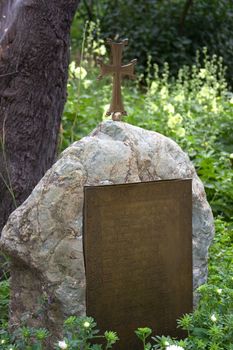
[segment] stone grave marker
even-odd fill
[[[114,74],[114,84],[112,100],[108,113],[114,119],[102,123],[88,136],[70,146],[61,154],[59,159],[38,184],[25,202],[12,213],[1,235],[0,248],[11,257],[11,281],[10,324],[15,327],[21,324],[22,319],[32,326],[47,328],[53,336],[47,350],[53,349],[53,341],[60,338],[64,319],[70,315],[84,315],[86,311],[95,312],[93,296],[89,290],[100,290],[99,266],[95,264],[97,276],[91,282],[89,274],[89,253],[87,253],[87,311],[86,306],[86,281],[82,240],[84,187],[103,186],[106,193],[115,187],[106,185],[121,185],[123,189],[113,195],[122,197],[122,206],[111,202],[112,211],[104,205],[106,216],[98,217],[94,215],[95,221],[90,221],[87,210],[85,227],[88,248],[88,224],[93,235],[97,233],[100,222],[107,228],[106,234],[111,231],[109,223],[113,219],[119,222],[119,232],[116,232],[116,222],[112,230],[115,244],[125,239],[129,250],[124,263],[119,264],[126,273],[127,260],[132,263],[132,258],[139,257],[133,261],[141,281],[145,272],[144,284],[142,292],[148,293],[148,300],[143,313],[139,306],[135,318],[143,316],[138,326],[155,326],[155,333],[164,325],[164,330],[172,333],[175,316],[180,314],[180,297],[186,296],[183,307],[185,312],[191,309],[191,294],[190,200],[184,205],[185,197],[189,198],[190,182],[185,179],[192,179],[192,226],[193,284],[194,299],[196,288],[206,281],[208,249],[214,234],[213,216],[205,194],[204,188],[196,173],[194,168],[188,157],[174,141],[155,132],[149,131],[118,121],[126,113],[121,98],[121,80],[124,75],[133,77],[134,61],[125,66],[121,64],[122,51],[127,41],[116,43],[110,42],[112,53],[112,61],[109,66],[101,62],[101,75]],[[134,208],[135,214],[130,233],[124,239],[124,225],[129,226],[126,212],[131,216]],[[135,188],[139,190],[145,186],[155,186],[146,194],[152,203],[150,205],[142,192],[135,200]],[[110,272],[108,265],[109,255],[105,255],[104,277]],[[101,241],[96,240],[97,255],[93,252],[93,258],[101,254]],[[153,183],[150,181],[184,179],[183,181]],[[152,299],[151,284],[159,290],[154,294],[156,302]],[[157,295],[163,299],[164,306],[159,309]],[[166,192],[161,209],[157,200]],[[167,186],[167,190],[157,194],[158,186]],[[117,293],[123,280],[119,279],[115,297],[120,298]],[[128,318],[131,309],[127,311],[127,300],[125,300],[125,314]],[[118,260],[113,267],[119,276]],[[138,293],[137,298],[133,299],[134,305],[139,304]],[[154,307],[155,314],[150,313],[150,304]],[[156,314],[161,323],[154,324]],[[167,279],[173,275],[171,286]],[[142,259],[149,252],[149,260]],[[131,329],[136,326],[136,322],[130,325]],[[91,192],[86,188],[87,198]],[[146,271],[139,268],[145,264]],[[107,294],[104,304],[111,295]],[[145,184],[129,185],[140,182]],[[172,227],[172,231],[168,232],[168,227]],[[169,260],[164,259],[167,253]],[[157,233],[153,237],[152,230]],[[179,192],[176,186],[181,186]],[[125,193],[130,194],[125,199]],[[134,229],[135,237],[131,234]],[[132,269],[130,265],[128,275]],[[103,326],[109,327],[106,322]]]
[[[207,266],[208,248],[212,240],[214,232],[213,216],[205,194],[203,185],[199,179],[192,164],[187,156],[175,142],[160,134],[133,126],[126,123],[111,120],[102,123],[88,136],[70,146],[61,154],[60,158],[41,180],[27,200],[12,213],[2,232],[0,243],[1,249],[11,257],[12,262],[10,314],[10,323],[16,326],[20,324],[22,318],[27,319],[28,324],[47,328],[55,338],[60,336],[64,318],[71,314],[82,315],[86,314],[86,299],[85,295],[86,285],[82,240],[84,187],[89,186],[124,184],[172,179],[192,179],[192,217],[193,281],[194,297],[196,288],[205,282],[207,278]],[[43,298],[43,309],[41,304]]]
[[[167,335],[179,337],[183,335],[180,329],[176,329],[177,324],[176,320],[184,314],[192,312],[192,187],[191,180],[173,180],[108,186],[99,186],[85,187],[84,208],[84,250],[86,274],[86,306],[87,314],[93,316],[102,332],[109,328],[117,331],[120,341],[117,345],[118,350],[132,349],[141,350],[141,344],[133,332],[139,327],[149,326],[160,335]]]

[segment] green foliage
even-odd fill
[[[148,90],[145,96],[145,107],[143,111],[144,115],[138,114],[135,121],[135,114],[131,114],[127,120],[133,124],[136,124],[145,128],[160,132],[167,136],[172,137],[187,152],[194,163],[199,175],[204,183],[208,199],[215,214],[218,215],[224,215],[229,221],[233,214],[232,200],[233,194],[233,175],[230,157],[233,142],[232,125],[233,101],[232,95],[227,90],[227,86],[224,77],[225,72],[221,58],[219,59],[215,56],[209,57],[206,50],[204,50],[204,63],[202,67],[199,61],[199,54],[197,54],[196,63],[190,70],[187,66],[180,70],[177,79],[169,80],[169,69],[165,63],[161,79],[158,73],[158,68],[154,66],[154,76],[148,79]]]
[[[96,324],[92,317],[79,317],[71,316],[65,321],[64,326],[64,338],[63,342],[67,344],[68,348],[72,350],[80,349],[91,350],[91,349],[95,350],[99,350],[103,349],[103,346],[101,340],[105,341],[104,349],[108,349],[112,348],[112,345],[116,343],[118,339],[117,334],[112,331],[106,331],[103,336],[97,334],[100,332],[96,329]],[[93,344],[97,339],[99,340],[98,344]],[[57,349],[61,348],[58,343]]]
[[[4,327],[8,320],[8,313],[9,295],[9,281],[10,280],[6,279],[2,281],[0,281],[0,327]]]
[[[2,329],[0,332],[0,349],[5,350],[41,350],[45,349],[46,344],[45,342],[49,335],[48,331],[46,329],[40,328],[36,329],[28,327],[21,327],[16,330],[13,334],[9,334],[6,329]]]
[[[69,76],[70,78],[67,86],[69,98],[65,106],[62,122],[62,125],[60,135],[60,148],[61,150],[69,146],[72,142],[85,136],[101,121],[103,113],[102,106],[103,101],[107,101],[102,93],[97,87],[96,76],[94,77],[91,70],[82,69],[83,75],[78,77],[78,71],[73,60],[74,64],[70,66]],[[82,78],[87,73],[86,78]],[[104,92],[107,89],[103,87]],[[88,113],[88,119],[86,116]]]
[[[80,62],[78,66],[73,59],[69,67],[69,80],[67,86],[68,94],[68,98],[63,115],[60,133],[60,150],[62,150],[68,146],[72,142],[85,136],[102,120],[103,110],[103,103],[108,101],[106,92],[108,91],[109,87],[103,82],[97,82],[97,72],[95,66],[95,61],[93,58],[93,51],[99,57],[107,52],[102,40],[99,39],[97,44],[93,37],[93,31],[99,32],[98,24],[91,22],[86,24],[83,31],[82,48],[80,56]],[[86,113],[88,113],[88,118],[86,117]]]
[[[215,221],[215,227],[216,231],[214,239],[214,242],[210,248],[209,253],[209,273],[208,284],[215,285],[217,289],[222,288],[233,288],[233,254],[232,250],[233,244],[233,222],[225,222],[222,218],[218,217]],[[232,301],[233,304],[233,298]]]
[[[75,350],[79,349],[88,350],[100,350],[104,349],[106,350],[111,349],[114,344],[119,340],[117,334],[112,331],[106,331],[102,336],[97,334],[100,332],[96,329],[96,324],[92,317],[80,317],[70,316],[64,323],[64,338],[54,344],[54,350],[64,349]],[[49,334],[46,329],[36,329],[28,327],[21,327],[15,331],[11,336],[5,329],[0,330],[0,349],[5,350],[46,350],[46,340],[48,340]],[[98,339],[98,345],[93,343]],[[104,340],[105,345],[101,344]]]
[[[137,1],[131,0],[126,1],[122,0],[114,1],[87,1],[82,3],[77,13],[73,28],[73,33],[75,36],[74,47],[78,47],[81,40],[80,35],[80,30],[83,24],[87,20],[95,21],[99,20],[100,26],[101,37],[105,39],[109,37],[114,38],[130,38],[130,49],[126,54],[128,59],[139,58],[139,69],[144,73],[147,63],[148,52],[152,57],[152,62],[161,66],[164,62],[168,62],[171,69],[172,74],[177,73],[180,67],[184,65],[192,65],[195,60],[195,55],[197,48],[201,51],[204,46],[208,47],[209,53],[223,56],[224,62],[228,67],[228,77],[232,84],[233,56],[232,27],[233,25],[233,2],[230,0],[219,0],[193,1],[186,14],[184,13],[185,5],[190,1],[184,0],[141,0]],[[96,31],[93,29],[93,34],[96,40]]]
[[[233,242],[233,227],[231,223],[226,223],[220,218],[215,220],[216,232],[213,245],[210,250],[209,273],[208,284],[204,285],[199,288],[200,300],[198,307],[192,314],[184,315],[182,319],[178,321],[179,326],[183,329],[187,331],[189,336],[186,340],[186,349],[200,349],[207,350],[211,349],[222,350],[228,350],[232,349],[233,333],[233,256],[232,252]]]

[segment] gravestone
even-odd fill
[[[10,217],[2,233],[0,242],[1,248],[12,258],[11,299],[11,309],[10,322],[15,326],[20,323],[22,317],[32,325],[46,327],[55,336],[59,336],[64,318],[69,314],[84,315],[86,310],[85,299],[85,277],[82,235],[84,186],[91,186],[125,184],[171,179],[192,179],[192,206],[193,210],[192,219],[193,231],[192,235],[193,249],[193,282],[194,290],[207,280],[207,263],[208,249],[214,234],[213,216],[205,195],[204,188],[196,173],[194,168],[188,157],[175,142],[155,132],[149,131],[124,123],[116,121],[107,121],[102,123],[88,136],[70,146],[61,154],[60,158],[39,183],[30,196]]]
[[[141,344],[133,332],[139,327],[148,326],[158,334],[179,337],[183,336],[184,332],[177,328],[177,319],[183,315],[192,311],[192,180],[163,180],[129,184],[85,187],[84,196],[84,248],[86,279],[86,306],[87,314],[93,316],[102,332],[109,328],[116,331],[120,340],[117,345],[118,350],[132,349],[141,350]]]

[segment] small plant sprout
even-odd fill
[[[106,349],[108,349],[112,347],[112,345],[116,343],[119,339],[116,333],[117,332],[110,331],[106,331],[104,334],[105,338],[107,342]]]
[[[39,329],[35,331],[35,335],[36,339],[40,341],[44,341],[49,335],[49,333],[46,329],[42,328]]]
[[[151,335],[152,331],[150,328],[146,327],[142,328],[138,328],[135,332],[138,338],[142,341],[143,345],[143,350],[149,350],[151,349],[151,345],[150,343],[146,343],[147,338]]]
[[[27,327],[22,327],[21,329],[21,333],[23,338],[26,339],[30,338],[31,334],[30,329]]]

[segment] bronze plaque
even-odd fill
[[[103,186],[85,187],[84,222],[84,250],[87,286],[86,291],[87,315],[96,318],[98,327],[101,331],[112,330],[117,331],[120,341],[116,347],[119,350],[141,350],[141,345],[134,332],[139,327],[151,326],[154,335],[183,336],[182,332],[176,328],[176,320],[184,314],[192,311],[192,181],[188,180],[173,180]]]

